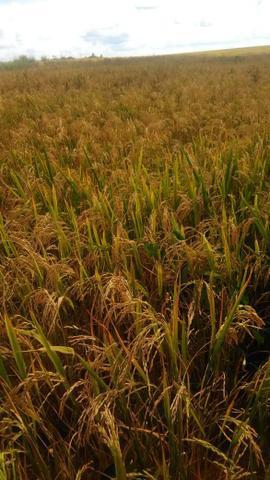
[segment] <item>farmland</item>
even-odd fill
[[[143,479],[148,480],[267,479],[269,456],[270,397],[269,326],[270,300],[270,57],[268,49],[227,55],[186,55],[127,59],[65,60],[1,67],[0,78],[0,479],[34,480]]]

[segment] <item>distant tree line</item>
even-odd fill
[[[41,63],[46,63],[64,61],[80,60],[72,56],[52,57],[53,58],[43,56],[39,59],[25,55],[22,55],[12,60],[0,61],[0,69],[6,69],[10,70],[14,69],[31,67],[35,65],[39,65]],[[103,55],[96,55],[93,53],[90,55],[83,58],[86,59],[94,59],[98,60],[103,59]]]

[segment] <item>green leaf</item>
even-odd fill
[[[19,374],[22,380],[26,378],[27,377],[27,373],[23,355],[21,348],[16,335],[15,330],[8,315],[4,315],[4,320],[8,337],[13,353],[15,361],[17,365]]]

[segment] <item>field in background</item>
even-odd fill
[[[220,57],[225,57],[227,56],[232,57],[239,56],[252,57],[255,55],[269,55],[270,51],[270,46],[266,45],[262,46],[248,47],[228,48],[230,49],[214,50],[190,53],[187,55],[196,55]]]
[[[49,62],[0,71],[0,385],[0,480],[80,480],[113,478],[147,480],[267,479],[269,461],[270,347],[269,317],[270,301],[270,189],[270,55],[229,56],[190,55],[128,59]]]

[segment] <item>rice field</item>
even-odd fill
[[[1,65],[0,77],[0,480],[130,480],[209,480],[269,479],[270,472],[269,430],[270,424],[270,225],[270,56],[268,52],[242,55],[178,55],[152,58],[44,61]]]

